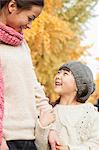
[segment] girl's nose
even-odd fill
[[[62,73],[60,73],[56,75],[57,80],[58,79],[61,79],[62,77]]]

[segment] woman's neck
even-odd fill
[[[10,45],[14,46],[18,46],[22,44],[24,36],[22,35],[24,34],[21,34],[16,31],[12,28],[8,26],[7,26],[2,22],[0,22],[0,42],[4,44],[4,43]]]
[[[77,102],[76,98],[74,97],[74,93],[73,95],[69,95],[61,96],[60,100],[60,104],[65,105],[77,105],[81,103]]]
[[[1,22],[6,25],[6,17],[5,16],[6,12],[1,10],[0,13],[0,22]]]

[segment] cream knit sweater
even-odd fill
[[[0,43],[0,58],[2,65],[3,70],[5,87],[4,100],[4,135],[6,140],[18,140],[16,139],[30,140],[35,138],[34,134],[34,130],[36,121],[36,113],[35,96],[39,97],[41,99],[40,100],[45,98],[45,95],[41,86],[38,82],[33,68],[29,49],[25,41],[24,41],[22,45],[15,47],[8,45],[7,45]]]
[[[56,131],[60,142],[63,146],[68,145],[70,149],[71,150],[99,150],[99,112],[96,111],[94,107],[91,103],[85,103],[87,104],[75,105],[56,105],[55,108],[56,117],[56,121],[54,124],[55,127],[56,125]],[[36,136],[40,138],[37,138],[36,142],[38,149],[39,150],[48,150],[48,129],[45,130],[45,135],[42,131],[44,130],[39,129],[39,132],[37,131],[38,136]],[[40,134],[41,133],[43,134]]]

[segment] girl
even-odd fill
[[[41,12],[44,5],[44,1],[42,0],[0,0],[0,57],[2,64],[4,75],[5,86],[5,90],[4,97],[5,95],[4,116],[4,132],[3,141],[1,146],[1,150],[8,150],[6,149],[13,150],[36,150],[36,147],[34,142],[35,138],[34,130],[37,117],[36,113],[36,109],[35,98],[36,97],[41,101],[42,101],[41,105],[47,106],[49,110],[49,105],[46,98],[41,86],[38,82],[33,68],[30,53],[30,51],[24,39],[22,31],[27,28],[31,28],[33,20],[38,17]],[[54,116],[52,112],[48,112],[51,116],[51,121],[53,121],[55,117]]]
[[[54,105],[54,110],[56,114],[56,120],[54,124],[54,128],[56,127],[55,131],[51,130],[49,134],[49,143],[50,143],[52,147],[50,148],[53,150],[99,150],[99,113],[91,103],[86,103],[86,102],[90,95],[94,92],[95,88],[95,85],[93,81],[93,76],[91,70],[85,65],[79,62],[73,61],[63,65],[60,67],[58,72],[55,77],[54,88],[56,93],[58,93],[60,97],[59,98]],[[38,142],[37,140],[38,145],[41,144],[39,147],[39,150],[46,150],[48,149],[47,145],[48,141],[45,145],[44,142],[40,143],[40,137],[39,138]],[[41,115],[40,120],[44,121]],[[44,141],[47,141],[45,138]],[[40,148],[43,147],[42,149]]]
[[[3,81],[2,72],[1,63],[0,65],[0,145],[1,145],[3,133],[2,125],[3,119],[3,115],[4,101],[4,85]]]

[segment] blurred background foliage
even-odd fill
[[[25,33],[25,37],[28,43],[31,50],[31,54],[34,66],[35,66],[38,79],[44,87],[47,95],[51,100],[55,100],[57,96],[55,94],[53,90],[53,80],[59,66],[65,62],[66,62],[70,60],[78,60],[82,55],[86,55],[87,51],[87,46],[82,46],[81,44],[82,36],[84,33],[82,26],[87,22],[90,17],[95,17],[92,15],[92,11],[96,4],[97,4],[97,0],[45,0],[45,6],[40,16],[33,22],[31,30],[26,30]]]
[[[97,73],[95,82],[96,84],[96,90],[95,91],[89,99],[89,101],[90,101],[94,104],[98,103],[97,102],[98,99],[99,101],[99,73]],[[99,57],[98,57],[95,59],[99,61]],[[98,68],[99,70],[99,67]]]

